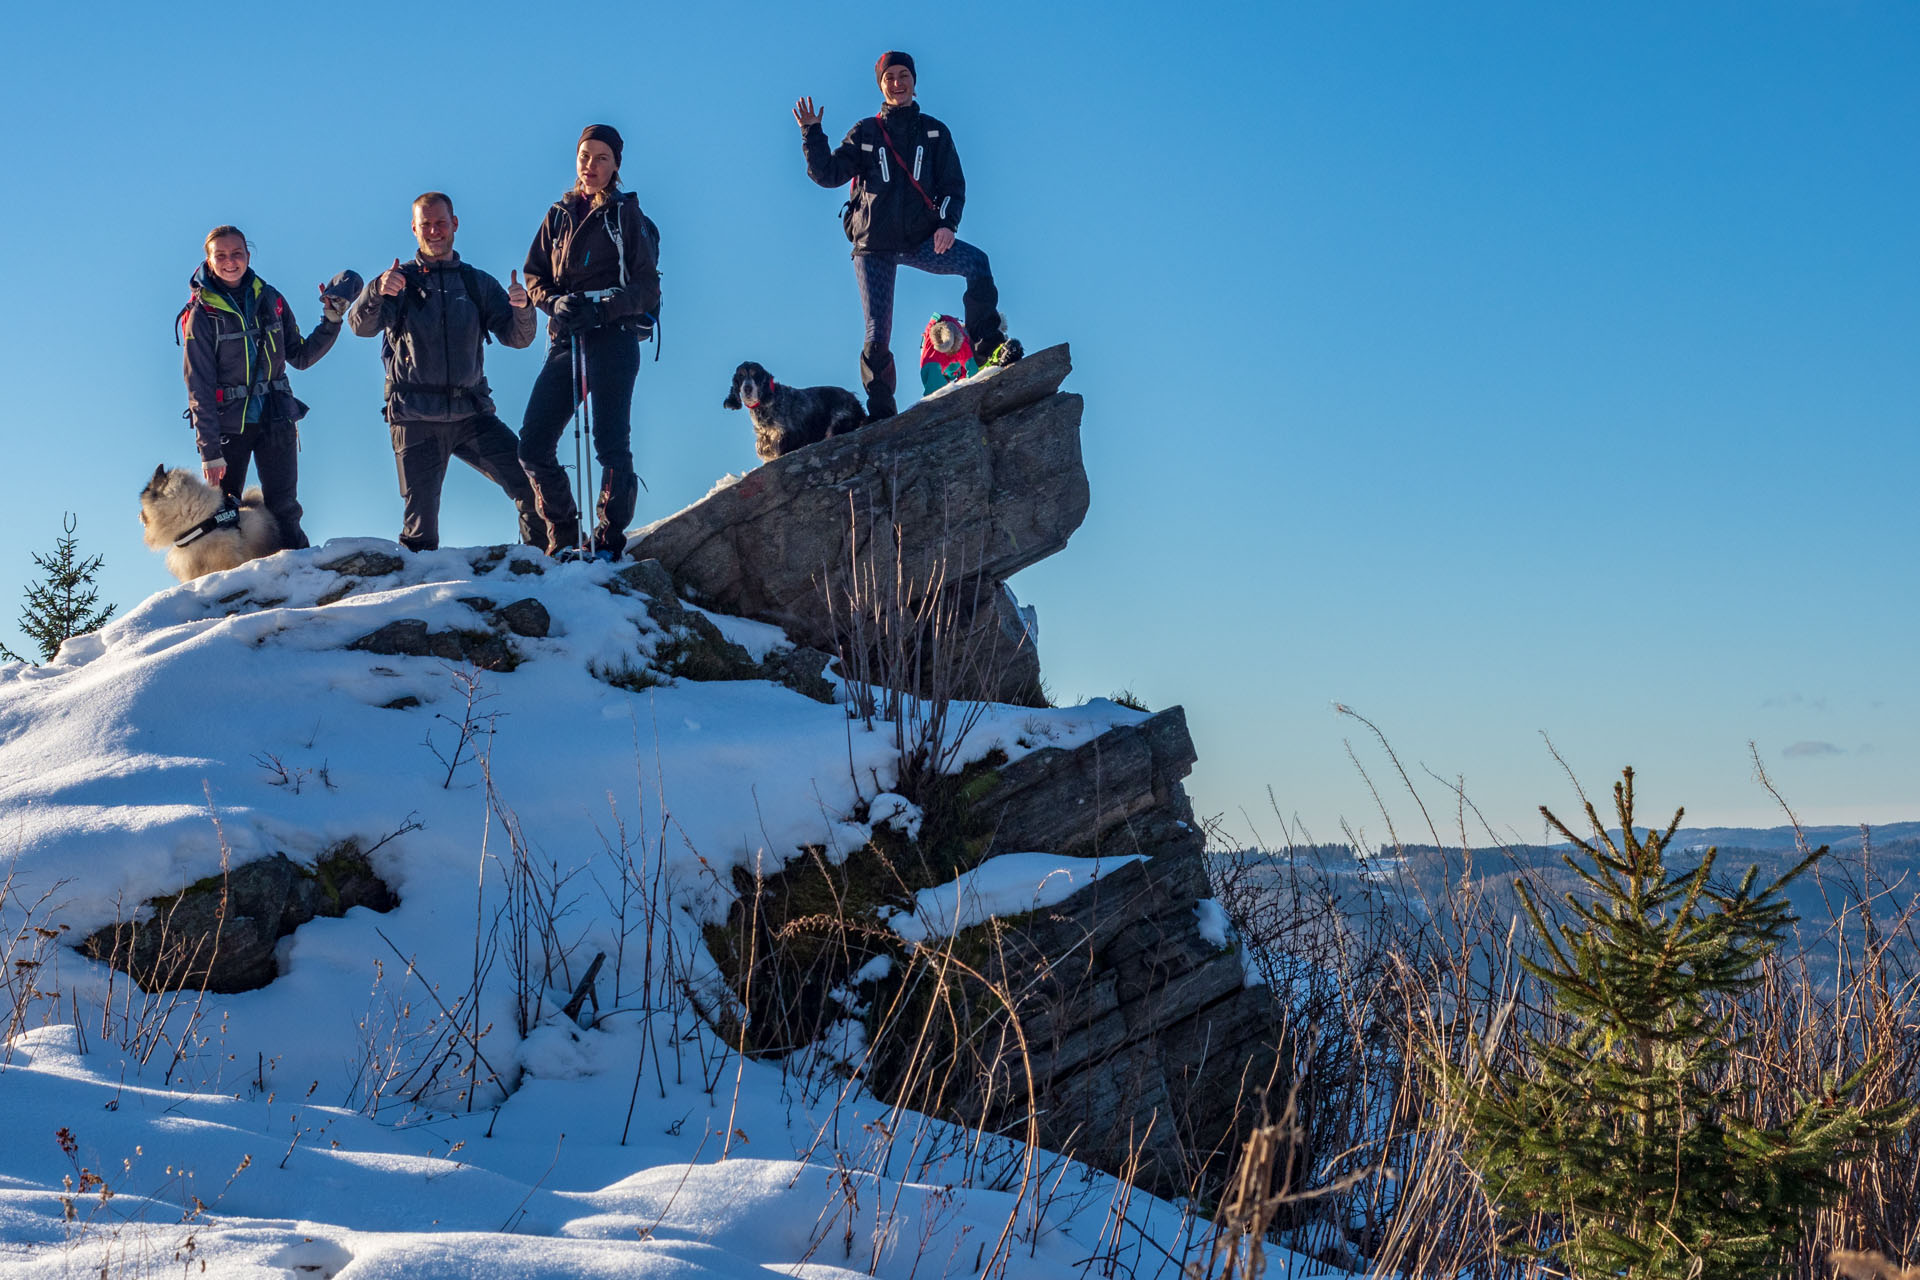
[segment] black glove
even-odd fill
[[[625,287],[615,287],[605,290],[598,304],[602,321],[614,321],[625,315],[628,309],[628,295]]]
[[[597,326],[601,320],[599,304],[579,293],[571,293],[556,299],[552,308],[553,318],[564,332],[571,334],[581,332]]]

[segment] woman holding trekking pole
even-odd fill
[[[547,211],[522,270],[532,303],[550,315],[548,355],[531,391],[520,434],[519,455],[549,530],[549,553],[615,558],[623,551],[639,488],[631,447],[631,408],[642,340],[653,332],[659,310],[658,233],[641,210],[636,196],[620,191],[621,136],[613,127],[599,123],[584,130],[576,147],[576,184]],[[591,470],[580,457],[579,433],[590,428],[592,455],[601,472],[596,519],[588,540],[581,539],[581,508],[592,491]],[[576,459],[579,502],[558,458],[558,443],[569,419],[577,416]]]

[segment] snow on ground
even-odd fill
[[[708,961],[699,926],[725,917],[732,866],[777,865],[809,843],[840,857],[868,839],[867,805],[895,779],[888,741],[844,714],[768,682],[674,683],[633,694],[594,675],[638,666],[659,636],[641,598],[608,590],[616,566],[550,563],[523,548],[498,561],[475,549],[409,554],[385,542],[354,540],[272,557],[155,595],[43,668],[0,667],[0,1011],[23,1014],[0,1055],[0,1274],[29,1276],[167,1271],[238,1276],[702,1276],[977,1275],[999,1256],[1011,1276],[1176,1275],[1182,1222],[1176,1208],[1138,1194],[1117,1234],[1108,1219],[1113,1180],[1003,1142],[969,1145],[943,1126],[890,1110],[839,1081],[733,1058],[688,1004]],[[347,837],[360,840],[401,905],[308,924],[280,944],[278,980],[239,996],[149,997],[69,945],[154,896],[276,851],[307,861]],[[463,672],[437,660],[352,652],[347,643],[401,617],[447,628],[485,628],[473,598],[542,601],[554,620],[549,638],[514,640],[526,660],[512,673]],[[1080,743],[1140,713],[1099,701],[1077,709],[988,708],[958,761]],[[1093,870],[1030,853],[981,873],[952,901],[1036,903]],[[513,939],[566,952],[520,1037]],[[557,919],[539,938],[501,917],[517,862],[519,891],[546,886]],[[608,954],[586,1028],[556,1008],[593,953]],[[326,566],[359,549],[400,555],[402,571],[356,584]],[[715,619],[758,656],[780,640],[760,623]],[[872,821],[915,817],[887,800]],[[1271,1274],[1316,1274],[1278,1257]],[[545,571],[514,575],[516,557]]]

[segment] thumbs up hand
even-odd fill
[[[405,289],[405,277],[401,267],[400,259],[396,258],[391,268],[383,273],[379,290],[385,297],[398,297]]]
[[[529,305],[529,296],[526,290],[519,280],[517,270],[511,270],[510,275],[510,284],[508,290],[508,297],[511,306],[515,308],[523,308]]]

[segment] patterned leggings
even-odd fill
[[[1006,338],[998,314],[998,293],[985,252],[957,238],[945,254],[935,254],[931,237],[910,252],[857,254],[853,259],[865,318],[865,336],[861,362],[862,380],[867,393],[870,416],[891,416],[896,410],[894,393],[897,385],[894,362],[890,348],[897,267],[908,266],[931,274],[965,276],[968,285],[963,296],[964,321],[975,350],[982,359]]]

